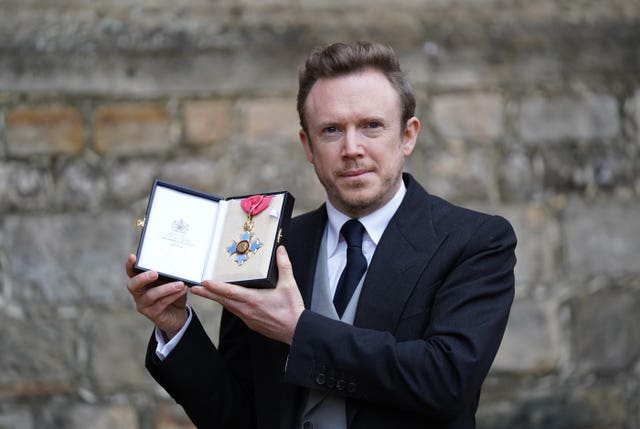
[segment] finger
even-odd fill
[[[132,254],[129,254],[126,260],[125,264],[125,268],[127,276],[130,278],[136,275],[135,270],[134,272],[134,267],[136,259],[136,255]]]
[[[224,295],[220,295],[209,291],[206,287],[202,286],[194,286],[189,290],[192,294],[217,302],[225,307],[228,305],[228,300]]]
[[[154,271],[148,271],[136,275],[131,277],[127,283],[127,287],[129,291],[134,297],[143,294],[147,290],[147,286],[158,279],[158,273]]]
[[[218,302],[224,306],[226,306],[231,303],[243,301],[241,295],[244,288],[227,283],[205,280],[201,286],[196,286],[192,287],[192,293]]]
[[[158,302],[165,300],[173,295],[186,293],[186,287],[184,283],[180,281],[165,284],[148,289],[139,299],[139,305],[144,307],[151,306]],[[168,300],[172,302],[173,298]]]
[[[187,292],[187,288],[183,287],[182,289],[178,289],[170,288],[167,294],[162,295],[157,299],[151,302],[151,304],[145,307],[141,306],[143,305],[137,306],[142,313],[146,313],[160,315],[170,306],[183,297]]]

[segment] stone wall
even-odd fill
[[[184,415],[155,384],[143,369],[143,354],[151,326],[134,308],[124,286],[123,260],[137,245],[135,219],[143,214],[152,179],[158,177],[225,196],[288,188],[296,197],[297,213],[318,206],[324,195],[297,141],[297,119],[294,106],[297,67],[312,47],[335,40],[373,39],[389,43],[397,50],[417,92],[423,133],[408,168],[430,191],[464,205],[504,215],[513,223],[518,235],[517,296],[504,342],[487,382],[478,415],[479,427],[487,429],[640,428],[640,82],[640,3],[634,0],[417,0],[379,1],[239,0],[42,1],[0,0],[0,338],[0,428],[103,428],[162,429],[191,427]],[[218,309],[209,302],[192,300],[215,338]]]

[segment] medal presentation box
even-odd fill
[[[161,283],[178,279],[189,285],[201,284],[206,279],[218,280],[256,288],[271,288],[276,286],[278,273],[275,257],[276,247],[283,242],[292,213],[294,202],[293,196],[286,191],[256,195],[224,198],[183,187],[166,181],[156,180],[153,184],[138,248],[135,269],[139,272],[153,270],[159,273]]]

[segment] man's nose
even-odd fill
[[[348,129],[345,135],[343,147],[343,155],[347,157],[353,157],[357,156],[361,154],[363,149],[362,144],[361,138],[355,129]]]

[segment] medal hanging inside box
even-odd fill
[[[253,231],[255,224],[252,218],[266,210],[269,206],[273,196],[261,195],[254,195],[241,200],[240,205],[242,209],[246,212],[248,216],[243,226],[243,230],[240,234],[239,241],[234,240],[232,244],[226,247],[225,249],[233,259],[238,266],[242,266],[248,259],[251,254],[255,254],[263,247],[263,243],[255,235]]]
[[[275,249],[281,244],[290,220],[295,199],[286,191],[224,199],[157,179],[153,186],[138,248],[136,267],[137,271],[156,270],[164,281],[179,279],[190,285],[201,283],[205,279],[220,280],[250,287],[275,287],[277,280],[277,267],[275,263]]]

